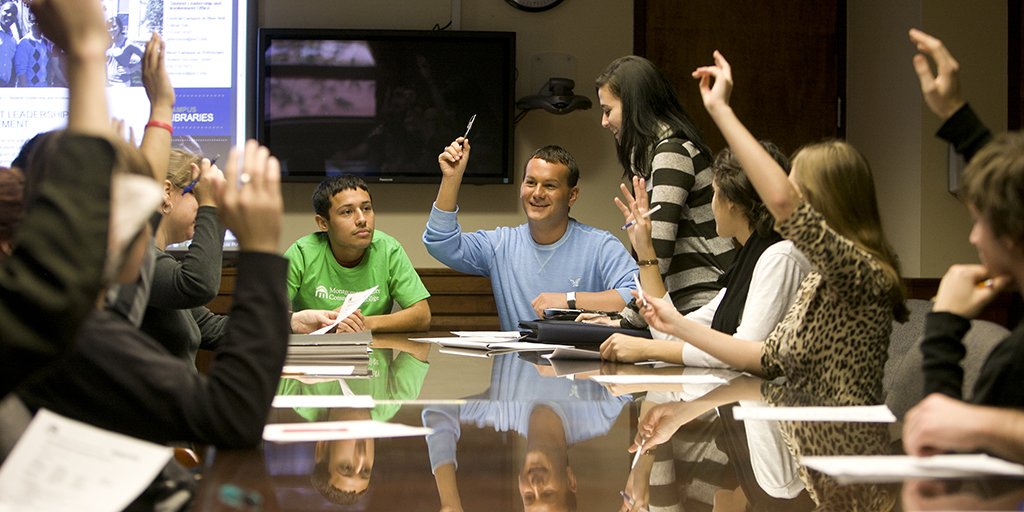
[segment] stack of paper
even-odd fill
[[[287,376],[332,377],[344,376],[349,377],[369,377],[369,345],[373,339],[369,330],[357,333],[339,333],[319,335],[291,335],[283,373]]]

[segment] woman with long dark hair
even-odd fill
[[[612,132],[617,143],[618,157],[627,178],[644,178],[652,209],[659,208],[651,216],[652,236],[656,259],[639,261],[640,266],[657,266],[675,308],[684,314],[699,308],[714,298],[720,289],[719,277],[732,261],[735,249],[731,241],[717,234],[711,203],[713,195],[710,151],[699,130],[685,110],[667,77],[649,61],[640,57],[628,56],[615,60],[595,81],[603,113],[602,124]],[[644,326],[644,322],[628,308],[623,315],[630,325]]]

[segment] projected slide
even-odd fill
[[[244,132],[245,88],[239,77],[244,78],[247,3],[228,0],[103,0],[104,8],[110,25],[111,45],[107,52],[108,97],[112,116],[123,119],[139,139],[148,120],[149,102],[142,84],[141,59],[145,45],[153,31],[160,33],[166,42],[166,65],[176,92],[174,115],[174,145],[212,158],[225,154]],[[42,36],[26,6],[16,1],[0,0],[0,166],[9,165],[25,141],[40,132],[60,128],[66,124],[67,94],[62,52]]]

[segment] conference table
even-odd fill
[[[530,351],[478,357],[409,339],[410,334],[374,334],[372,347],[381,363],[370,376],[375,406],[357,418],[431,429],[431,433],[353,441],[264,442],[257,450],[205,450],[196,510],[297,511],[342,510],[422,511],[453,510],[630,510],[625,498],[648,496],[649,510],[786,510],[1018,510],[1024,499],[1024,479],[992,478],[896,481],[842,485],[828,475],[799,466],[802,457],[814,455],[875,455],[900,453],[899,424],[832,421],[737,421],[737,411],[763,406],[826,406],[835,404],[784,385],[727,370],[586,361],[553,363]],[[352,505],[330,503],[313,483],[318,460],[329,460],[327,480],[366,489]],[[648,414],[657,414],[671,434],[667,441],[636,458],[628,449],[638,438],[637,424]],[[289,410],[274,409],[268,424],[352,418],[350,410]],[[597,382],[609,375],[615,382]],[[351,467],[356,457],[365,463]]]

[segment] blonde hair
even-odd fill
[[[863,155],[848,143],[836,139],[805,146],[798,151],[792,160],[795,178],[806,201],[817,211],[823,215],[828,226],[876,259],[891,284],[888,296],[893,306],[895,318],[901,322],[906,320],[910,314],[905,305],[906,289],[901,277],[898,257],[886,239],[882,227],[871,169]]]
[[[198,165],[203,157],[181,149],[171,148],[166,179],[171,182],[171,184],[179,189],[183,189],[189,185],[193,180],[193,170],[191,166],[194,163]]]

